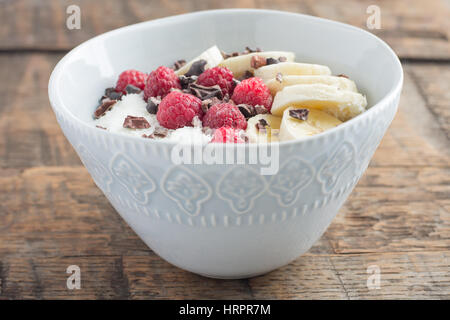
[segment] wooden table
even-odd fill
[[[0,0],[0,184],[0,299],[21,298],[38,298],[167,299],[176,298],[313,299],[450,298],[450,86],[449,3],[445,0],[385,1],[327,0],[313,1],[285,0],[240,0],[218,1],[170,0],[154,1]],[[159,17],[205,9],[229,7],[258,7],[306,13],[366,27],[366,7],[376,3],[381,9],[382,29],[374,31],[391,45],[402,59],[405,72],[405,81],[400,109],[364,176],[328,230],[310,251],[289,265],[264,276],[246,280],[227,281],[207,279],[175,268],[156,256],[120,218],[93,182],[59,128],[48,103],[47,84],[50,73],[57,61],[73,46],[93,36],[114,28]],[[66,29],[66,7],[71,4],[80,5],[82,15],[81,31]],[[82,272],[82,290],[66,289],[66,267],[73,264],[79,265]],[[367,286],[367,267],[378,265],[382,274],[380,289],[369,290]]]

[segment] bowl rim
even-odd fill
[[[56,84],[60,79],[63,67],[78,51],[96,41],[100,38],[109,37],[141,27],[143,25],[148,25],[164,23],[169,23],[181,19],[189,17],[200,17],[205,15],[224,14],[259,14],[263,13],[290,16],[294,16],[305,20],[316,21],[329,24],[359,32],[372,39],[383,46],[391,56],[396,66],[400,76],[395,84],[387,94],[363,113],[343,123],[336,127],[319,134],[300,139],[277,142],[281,146],[300,144],[320,139],[326,139],[330,136],[354,126],[370,117],[391,100],[395,98],[400,94],[403,83],[403,69],[400,60],[391,47],[381,39],[372,33],[358,27],[341,22],[305,14],[278,10],[260,9],[241,9],[234,8],[230,9],[226,9],[204,10],[160,18],[129,25],[112,30],[98,35],[81,43],[64,55],[54,68],[50,76],[48,86],[48,94],[50,103],[52,108],[55,113],[63,113],[67,118],[88,130],[94,130],[92,134],[101,134],[101,132],[109,136],[132,141],[141,141],[144,143],[174,146],[180,142],[163,140],[145,139],[137,136],[120,133],[101,130],[78,118],[69,111],[65,105],[59,93],[56,89]],[[241,146],[249,147],[261,145],[254,143],[246,143]],[[227,147],[233,147],[235,144],[223,144]]]

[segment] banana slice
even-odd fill
[[[334,117],[326,113],[316,109],[309,109],[309,113],[306,120],[299,120],[290,116],[288,111],[298,109],[294,107],[290,107],[284,110],[280,129],[279,138],[280,141],[284,141],[304,138],[305,137],[315,135],[335,127],[342,123],[341,121]]]
[[[272,104],[271,111],[273,115],[281,116],[286,108],[290,106],[301,107],[312,109],[318,109],[328,113],[343,121],[348,120],[363,112],[367,104],[366,98],[359,93],[339,89],[333,86],[321,84],[299,84],[286,87],[277,93]]]
[[[217,46],[213,46],[205,51],[197,57],[193,59],[187,63],[181,68],[174,72],[178,75],[182,75],[186,73],[194,62],[202,59],[207,61],[207,63],[205,67],[205,69],[212,68],[216,66],[221,62],[223,61],[223,57],[220,51]]]
[[[282,90],[285,87],[298,84],[312,84],[319,83],[328,85],[333,86],[342,90],[346,90],[354,92],[357,92],[357,88],[354,81],[351,80],[344,77],[325,75],[286,75],[278,79],[271,79],[266,83],[271,92],[272,95],[275,96],[277,92]]]
[[[322,65],[302,63],[292,62],[282,62],[284,63],[273,64],[265,66],[259,68],[254,71],[254,75],[261,78],[265,81],[269,81],[271,79],[276,78],[277,74],[280,73],[283,75],[331,75],[331,70],[326,66]]]
[[[219,65],[227,68],[232,71],[235,78],[242,77],[245,73],[247,71],[253,72],[255,69],[251,67],[251,60],[253,56],[260,56],[266,58],[272,58],[277,59],[280,57],[285,57],[289,61],[294,61],[296,55],[292,52],[274,51],[268,51],[266,52],[256,52],[244,55],[233,57],[228,58],[222,61]]]
[[[260,114],[248,119],[246,134],[249,139],[249,142],[254,143],[263,143],[274,142],[279,141],[278,137],[281,121],[281,117],[277,117],[269,114]],[[266,121],[268,125],[263,129],[258,129],[257,126],[261,119],[262,120]]]

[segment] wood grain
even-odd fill
[[[0,2],[0,122],[0,298],[55,299],[214,299],[368,299],[399,298],[450,299],[450,115],[449,111],[450,67],[448,60],[448,21],[442,21],[449,9],[443,1],[412,2],[395,1],[321,1],[267,0],[222,2],[216,1],[69,1],[80,4],[84,13],[82,30],[73,32],[64,28],[66,1],[7,1]],[[363,26],[367,17],[363,14],[368,4],[379,4],[382,10],[383,28],[379,33],[404,57],[415,60],[404,64],[405,80],[399,111],[370,164],[369,168],[325,234],[309,252],[292,263],[267,275],[247,280],[227,281],[207,279],[173,267],[154,254],[122,220],[95,185],[58,127],[47,98],[47,85],[49,74],[63,53],[52,51],[65,50],[93,35],[130,23],[190,11],[227,6],[262,7],[309,13]],[[71,291],[66,288],[66,268],[72,264],[80,265],[82,272],[82,289]],[[376,265],[381,269],[381,287],[376,291],[367,288],[367,266]],[[14,13],[19,13],[23,21],[13,18]],[[428,62],[413,62],[426,58]]]
[[[448,252],[428,253],[419,252],[415,253],[362,254],[342,255],[309,255],[299,258],[296,262],[262,277],[250,279],[249,283],[255,298],[302,299],[437,299],[448,299],[450,288],[448,266],[450,261]],[[368,273],[366,268],[377,265],[381,273],[380,289],[368,289],[367,284]]]
[[[371,5],[377,5],[381,11],[381,30],[372,30],[391,45],[400,57],[410,59],[436,59],[448,61],[450,57],[449,31],[450,27],[449,19],[450,11],[449,4],[442,0],[385,1],[379,0],[347,0],[343,2],[339,0],[306,0],[302,1],[292,0],[263,0],[197,1],[193,0],[159,1],[134,0],[124,1],[99,0],[95,1],[83,0],[2,0],[0,4],[0,51],[29,50],[67,50],[96,35],[126,25],[158,18],[200,10],[227,8],[246,8],[250,7],[281,10],[309,14],[355,25],[365,29],[368,17],[366,10]],[[78,5],[81,10],[81,30],[69,30],[66,26],[66,8],[70,5]]]
[[[436,127],[440,128],[442,132],[446,134],[447,138],[450,139],[450,110],[449,106],[450,96],[450,64],[415,64],[407,68],[412,81],[414,81],[419,89],[419,93],[422,99],[429,109],[436,122]]]
[[[61,132],[49,105],[47,94],[47,85],[50,73],[53,67],[62,56],[58,55],[32,54],[34,55],[13,54],[9,55],[0,55],[0,65],[2,69],[0,76],[0,93],[1,97],[0,110],[0,168],[20,168],[45,165],[79,165],[80,161],[73,150],[68,144]]]

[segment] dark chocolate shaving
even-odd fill
[[[110,94],[114,92],[116,92],[114,87],[108,87],[110,88],[106,88],[104,92],[104,96],[106,97],[109,97]]]
[[[99,125],[96,125],[97,128],[101,129],[106,130],[106,128]]]
[[[237,106],[240,111],[244,116],[247,120],[248,119],[258,114],[264,114],[268,113],[268,111],[264,106],[258,105],[254,106],[246,104],[239,104]]]
[[[194,76],[192,75],[198,76],[202,73],[204,72],[207,61],[202,59],[201,60],[195,61],[191,66],[185,75],[187,77]]]
[[[168,129],[161,127],[157,127],[152,134],[153,136],[161,138],[166,137],[168,134]]]
[[[272,58],[267,58],[266,61],[266,65],[278,64],[280,61],[276,59]]]
[[[237,52],[227,53],[223,51],[221,51],[223,58],[226,59],[232,57],[240,56],[241,55],[245,55],[251,53],[257,52],[261,52],[261,50],[260,48],[256,48],[255,50],[252,49],[247,46],[243,52]]]
[[[244,53],[248,54],[249,53],[261,52],[262,50],[259,48],[257,46],[255,50],[254,48],[254,50],[247,46],[246,45]]]
[[[254,106],[246,104],[239,104],[237,106],[240,111],[244,116],[247,120],[248,119],[256,115],[256,111]]]
[[[265,114],[269,113],[267,109],[265,109],[267,108],[261,105],[257,105],[254,107],[255,109],[256,114]]]
[[[341,77],[343,77],[348,79],[350,78],[346,75],[344,74],[340,74],[336,76]]]
[[[237,56],[242,55],[238,52],[227,53],[223,51],[221,51],[221,53],[224,59],[228,59],[228,58]]]
[[[112,100],[120,100],[122,98],[123,94],[122,92],[118,92],[114,91],[113,93],[112,91],[108,97],[109,98]]]
[[[145,129],[150,128],[150,125],[148,121],[143,117],[137,117],[128,115],[125,119],[123,125],[124,128],[135,129]]]
[[[178,70],[186,64],[186,60],[182,60],[184,59],[180,60],[177,60],[173,65],[172,69],[176,71]]]
[[[158,110],[159,105],[161,101],[161,98],[159,97],[150,97],[146,106],[146,110],[151,114],[156,114]]]
[[[223,94],[221,89],[219,85],[215,85],[210,87],[203,86],[196,83],[193,83],[188,85],[188,91],[193,95],[197,97],[202,100],[213,98],[217,98],[221,100],[223,99]]]
[[[116,92],[114,87],[109,87],[111,88],[106,88],[104,94],[100,99],[99,102],[102,103],[104,99],[116,100],[120,100],[123,94],[121,93],[123,92]]]
[[[223,101],[215,97],[207,99],[206,99],[202,101],[202,111],[205,113],[214,105],[222,102]]]
[[[294,110],[289,110],[289,116],[296,119],[306,121],[308,117],[309,111],[308,109],[292,109]]]
[[[117,101],[115,100],[111,100],[108,98],[106,98],[101,101],[103,101],[101,105],[95,110],[94,114],[94,118],[97,119],[104,115],[106,112],[110,110]]]
[[[188,77],[184,75],[180,76],[179,77],[180,83],[182,90],[188,89],[189,84],[194,83],[197,79],[199,77],[195,76],[192,76]]]
[[[125,90],[127,93],[128,94],[137,94],[141,92],[142,90],[139,88],[130,84],[128,84],[125,89]]]
[[[163,127],[156,127],[153,133],[149,135],[143,134],[142,137],[145,138],[153,139],[158,138],[163,138],[167,136],[168,134],[168,129],[167,129]]]
[[[276,74],[276,79],[275,77],[276,81],[277,81],[281,83],[282,83],[283,79],[283,77],[282,72],[281,74],[280,72]]]
[[[237,80],[242,81],[246,79],[251,78],[254,76],[252,72],[248,70],[246,70],[246,71],[243,76],[242,76]]]
[[[212,101],[211,99],[207,99],[203,101],[202,100],[202,104],[201,106],[203,113],[206,113],[212,105]]]
[[[263,57],[258,55],[254,55],[253,57],[252,55],[251,61],[250,63],[252,68],[257,69],[261,67],[266,65],[267,63],[267,59]]]
[[[260,119],[255,125],[257,130],[260,132],[266,132],[268,127],[270,127],[270,126],[265,119]]]

